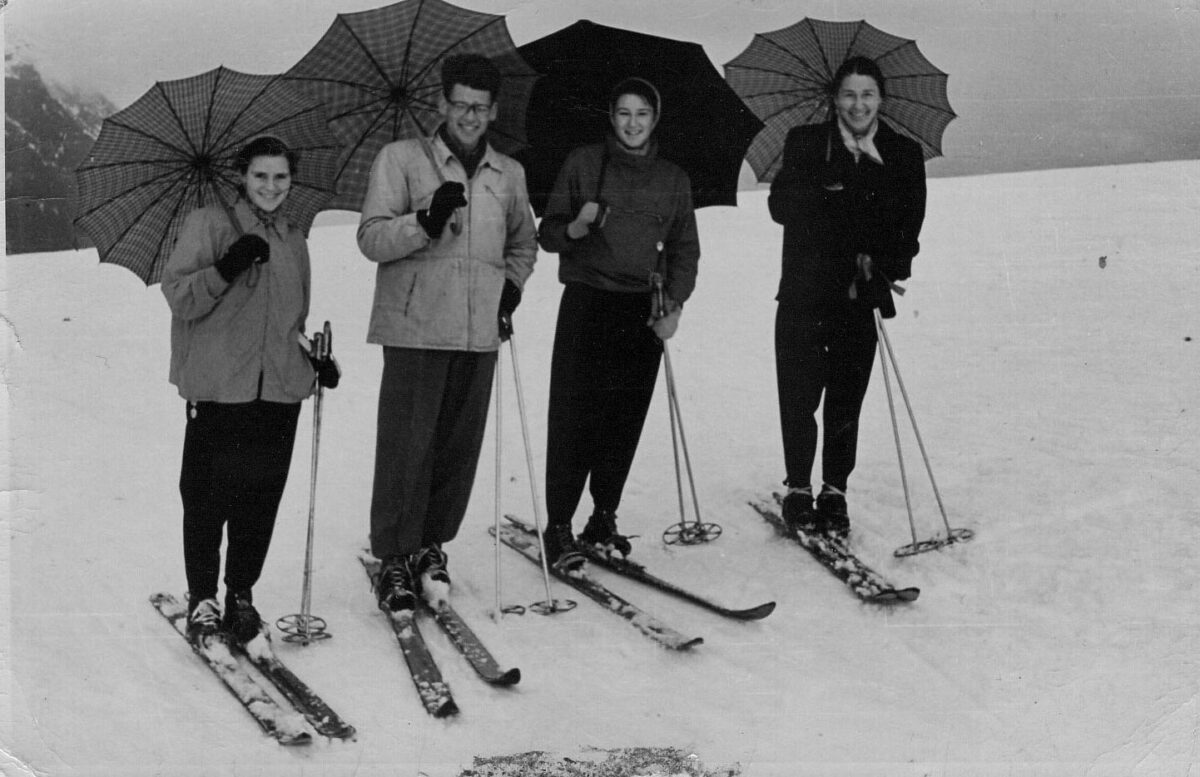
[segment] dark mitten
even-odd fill
[[[322,359],[312,359],[312,363],[317,375],[318,384],[324,388],[335,389],[340,382],[341,372],[339,364],[333,356],[330,355]]]
[[[448,220],[456,208],[465,207],[467,203],[465,196],[465,188],[462,183],[451,181],[446,181],[435,191],[428,208],[417,212],[418,221],[429,237],[436,240],[442,233]]]
[[[887,319],[896,317],[896,312],[889,282],[883,274],[877,271],[867,280],[861,273],[855,280],[856,298],[863,304],[871,308],[878,308],[882,318]]]
[[[269,260],[270,251],[268,243],[261,237],[251,234],[246,234],[239,238],[230,246],[222,257],[216,261],[215,266],[222,278],[227,282],[231,282],[256,261],[265,262]]]
[[[513,333],[512,314],[520,303],[522,295],[520,287],[510,279],[506,279],[499,303],[498,320],[500,337],[502,341],[507,341]]]

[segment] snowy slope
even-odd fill
[[[504,664],[521,666],[525,679],[511,691],[484,687],[436,630],[428,635],[463,712],[453,721],[433,721],[422,712],[389,630],[375,609],[355,553],[365,544],[380,355],[363,342],[374,275],[354,246],[353,226],[318,227],[312,237],[315,294],[310,327],[330,318],[346,379],[326,400],[320,465],[313,611],[329,620],[332,641],[279,651],[360,732],[357,741],[286,750],[268,741],[146,602],[151,591],[184,589],[177,482],[185,406],[166,381],[169,317],[160,292],[88,251],[6,257],[4,274],[7,408],[7,581],[0,646],[0,773],[50,775],[458,775],[473,759],[541,750],[567,774],[564,757],[589,759],[617,747],[680,748],[711,773],[757,775],[1185,775],[1198,771],[1200,604],[1195,575],[1197,463],[1200,459],[1197,207],[1200,163],[1187,162],[932,180],[923,248],[890,333],[952,524],[976,530],[973,543],[900,561],[890,552],[911,539],[879,369],[868,397],[851,497],[856,549],[886,575],[924,590],[918,603],[890,610],[862,605],[796,547],[777,539],[744,503],[777,487],[783,476],[771,344],[780,232],[766,214],[765,192],[744,193],[741,208],[709,208],[698,214],[704,251],[698,289],[670,346],[705,520],[720,522],[725,534],[709,547],[666,548],[657,536],[678,518],[665,393],[660,388],[621,511],[622,528],[641,535],[635,553],[654,570],[736,606],[778,600],[777,612],[759,623],[733,623],[617,579],[610,586],[706,643],[690,654],[669,654],[584,598],[570,614],[488,619],[494,596],[492,436],[488,436],[465,529],[449,549],[458,605]],[[298,610],[307,512],[311,408],[306,407],[274,544],[255,602],[271,617]],[[518,353],[538,474],[542,471],[549,350],[558,294],[555,257],[543,255],[516,317]],[[532,513],[508,348],[504,350],[502,482],[504,509]],[[942,523],[910,435],[904,441],[919,538],[938,532]],[[506,549],[502,567],[505,604],[545,598],[538,570]]]

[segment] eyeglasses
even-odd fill
[[[492,108],[492,104],[473,103],[469,103],[458,101],[451,101],[449,105],[452,113],[457,116],[461,116],[470,113],[477,117],[485,116]]]

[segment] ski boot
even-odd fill
[[[243,646],[260,636],[269,633],[258,612],[252,603],[252,594],[248,591],[228,592],[226,599],[226,604],[224,616],[222,623],[222,629],[232,641]]]
[[[823,519],[814,506],[811,486],[801,488],[790,488],[784,498],[782,504],[782,516],[787,525],[795,531],[809,534],[821,531],[823,527]]]
[[[419,593],[434,607],[448,599],[451,583],[447,568],[448,557],[438,544],[423,547],[414,557],[412,564],[412,575]]]
[[[594,547],[603,554],[611,556],[618,552],[622,558],[626,558],[630,555],[632,548],[629,537],[619,534],[616,525],[617,516],[614,512],[597,509],[588,520],[584,530],[578,538],[580,542]]]
[[[816,511],[824,523],[824,532],[835,538],[845,539],[848,535],[850,530],[850,523],[845,493],[839,489],[825,484],[817,497],[815,507]]]
[[[220,633],[221,617],[219,607],[215,598],[209,597],[196,602],[188,613],[186,633],[189,641],[198,646],[204,647]]]
[[[412,612],[416,607],[415,585],[409,557],[396,555],[387,557],[382,564],[376,590],[378,606],[387,613],[394,614],[405,611]]]
[[[546,561],[548,565],[563,573],[568,573],[579,570],[584,566],[586,558],[577,548],[570,524],[564,523],[548,524],[543,534],[543,541]]]

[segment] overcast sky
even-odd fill
[[[1197,157],[1200,146],[1200,0],[545,0],[457,0],[456,5],[505,15],[515,43],[521,45],[581,19],[701,43],[718,69],[748,45],[754,34],[785,27],[806,16],[829,20],[865,19],[887,32],[916,40],[924,54],[949,75],[949,98],[960,118],[951,123],[944,138],[945,158],[930,162],[930,174],[941,175]],[[50,79],[99,91],[124,108],[157,81],[187,77],[221,65],[248,72],[270,73],[286,70],[319,39],[337,14],[387,5],[383,0],[10,0],[2,15],[7,50],[30,60]]]

